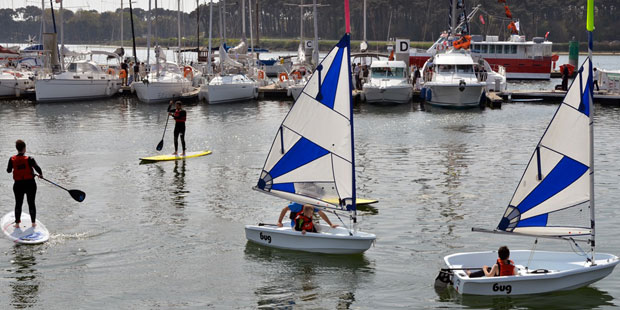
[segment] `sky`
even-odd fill
[[[100,12],[107,11],[113,11],[120,7],[121,0],[63,0],[63,8],[69,9],[75,11],[80,9],[87,10],[96,10]],[[41,0],[0,0],[0,8],[12,8],[14,9],[30,5],[41,7]],[[176,10],[177,8],[177,0],[157,0],[158,4],[158,7],[167,9]],[[196,0],[181,0],[181,10],[188,13],[196,9]],[[133,0],[132,4],[134,8],[141,8],[147,11],[149,0]],[[123,0],[123,5],[126,9],[129,5],[129,0]],[[50,0],[44,0],[47,9],[49,5]],[[199,0],[201,5],[210,0]],[[55,9],[60,6],[53,0]],[[153,9],[155,0],[151,0],[151,5]],[[213,0],[214,4],[220,0]]]

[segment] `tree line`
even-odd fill
[[[421,0],[367,0],[367,40],[372,41],[385,41],[396,38],[407,38],[413,41],[434,41],[448,26],[449,1]],[[573,38],[582,42],[588,41],[585,29],[586,11],[586,0],[506,0],[514,20],[519,22],[521,33],[530,39],[535,36],[542,37],[549,31],[549,40],[564,44]],[[288,39],[295,40],[299,39],[302,18],[305,38],[313,38],[313,8],[305,8],[302,13],[296,3],[311,4],[312,0],[252,0],[251,11],[246,12],[246,32],[249,39],[249,13],[253,14],[254,38]],[[131,32],[129,8],[117,9],[113,11],[99,12],[92,10],[64,11],[64,39],[66,44],[104,44],[119,45],[121,16],[124,24],[123,35],[126,45],[131,39]],[[35,5],[15,9],[7,8],[0,9],[0,42],[22,43],[30,36],[39,35],[41,24],[41,9]],[[505,39],[509,34],[507,27],[510,21],[505,15],[504,4],[496,0],[471,0],[466,2],[468,9],[479,4],[482,8],[471,21],[470,28],[473,34],[497,35]],[[241,0],[223,1],[213,4],[213,37],[238,38],[242,37]],[[597,0],[595,12],[595,40],[601,45],[619,45],[616,29],[620,27],[618,16],[620,3],[616,0]],[[316,0],[324,6],[318,7],[318,37],[323,40],[337,40],[344,32],[344,0]],[[197,36],[204,45],[208,35],[209,7],[205,0],[200,0],[201,6],[189,13],[181,12],[181,24],[184,46],[197,46]],[[176,46],[178,11],[159,8],[151,10],[153,43],[158,39],[165,45]],[[353,40],[363,40],[363,0],[350,0],[351,31]],[[148,26],[148,12],[140,8],[133,8],[134,30],[140,44],[144,44]],[[52,13],[48,7],[44,15],[46,32],[53,32]],[[60,34],[59,12],[55,6],[56,31]],[[220,15],[223,23],[220,32]],[[256,33],[256,19],[259,25]]]

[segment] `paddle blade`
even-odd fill
[[[83,191],[77,190],[71,190],[67,191],[69,192],[73,199],[74,199],[79,202],[81,202],[85,199],[86,195]]]
[[[157,151],[161,151],[163,148],[164,140],[162,139],[159,143],[156,148]]]

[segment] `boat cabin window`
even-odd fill
[[[543,56],[552,56],[552,46],[550,45],[544,45],[543,48]]]
[[[472,73],[473,71],[473,66],[471,65],[457,65],[457,73]]]
[[[511,53],[513,54],[517,54],[517,45],[511,45]]]
[[[71,63],[67,69],[67,71],[71,72],[80,73],[91,72],[95,72],[93,73],[99,72],[99,69],[94,65],[90,63]]]
[[[488,47],[488,45],[482,45],[481,48],[481,53],[487,53]]]
[[[492,54],[493,53],[495,53],[495,45],[489,45],[489,50],[488,52]]]
[[[68,69],[67,67],[67,71],[72,72],[77,72],[77,64],[75,63],[70,63]]]
[[[440,73],[453,73],[454,71],[454,65],[437,65],[436,67],[436,71]]]
[[[403,78],[405,73],[404,68],[384,67],[373,67],[375,68],[371,68],[373,78],[386,78],[384,77],[393,78]]]
[[[501,54],[503,49],[503,46],[502,45],[498,45],[497,47],[496,45],[496,52],[497,54]]]

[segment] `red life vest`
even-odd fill
[[[295,229],[300,231],[303,230],[311,232],[315,232],[314,225],[312,219],[304,215],[303,212],[299,212],[296,217],[295,220]]]
[[[512,260],[508,260],[508,264],[505,263],[505,261],[498,258],[497,262],[499,269],[499,276],[510,276],[514,275],[515,266],[513,261]]]
[[[182,118],[181,115],[181,110],[175,110],[174,117],[175,121],[178,122],[185,122],[186,120],[186,113]]]
[[[17,181],[34,179],[34,175],[32,171],[32,168],[29,163],[29,157],[21,155],[15,155],[11,157],[13,168],[13,179]]]

